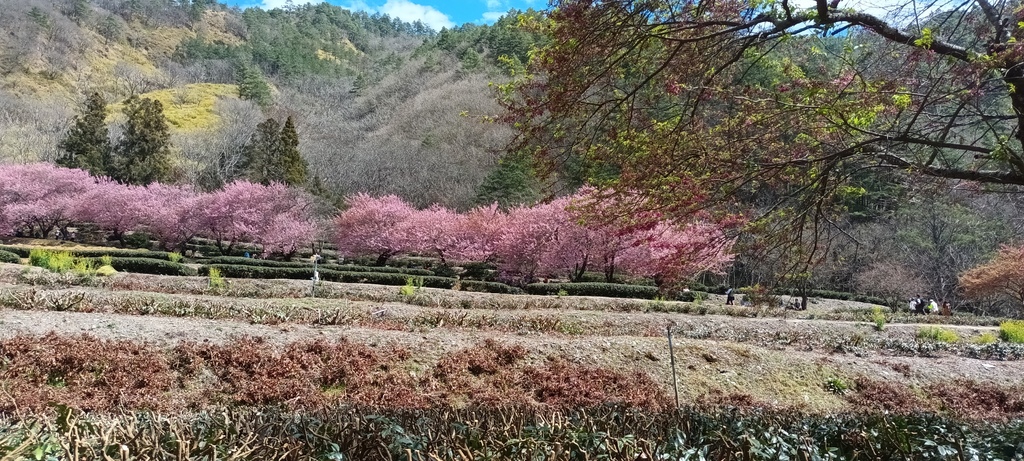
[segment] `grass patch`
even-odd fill
[[[73,269],[75,266],[75,258],[70,252],[64,251],[55,251],[40,249],[32,249],[29,255],[29,262],[31,266],[41,267],[56,273],[63,273]]]
[[[990,332],[986,332],[972,339],[973,343],[982,345],[998,343],[999,337],[994,333]]]
[[[959,341],[959,336],[954,331],[939,327],[927,326],[918,330],[916,338],[948,343],[953,343]]]
[[[1000,326],[1000,338],[1005,341],[1013,343],[1024,343],[1024,321],[1018,320],[1014,320],[1001,323]]]
[[[164,114],[172,128],[181,131],[194,131],[218,125],[221,121],[215,110],[216,101],[222,98],[237,98],[237,86],[232,84],[199,83],[186,85],[181,87],[157,90],[139,96],[160,101],[164,110]],[[120,113],[122,104],[114,104],[110,110],[115,113]]]

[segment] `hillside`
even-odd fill
[[[282,10],[236,9],[204,2],[94,0],[18,1],[0,11],[5,33],[0,38],[0,114],[6,122],[0,129],[0,162],[52,161],[58,154],[56,145],[88,93],[98,91],[109,103],[112,138],[118,134],[120,102],[133,94],[162,101],[172,131],[179,178],[208,188],[235,178],[221,166],[231,163],[262,119],[294,117],[300,138],[300,150],[319,186],[336,196],[355,191],[399,194],[420,205],[438,202],[462,208],[471,205],[485,176],[496,166],[509,131],[480,119],[497,111],[488,83],[503,79],[497,54],[527,55],[530,37],[512,31],[513,20],[493,26],[466,26],[440,35],[419,23],[409,24],[384,16],[357,13],[325,4]],[[269,85],[268,100],[255,100],[236,85],[247,78]]]

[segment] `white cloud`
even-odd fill
[[[261,8],[266,9],[282,8],[286,6],[288,2],[287,0],[262,0]],[[295,6],[298,6],[314,2],[311,0],[292,0],[292,4]]]
[[[488,10],[496,10],[502,7],[502,3],[504,3],[500,0],[486,0],[486,3]]]
[[[436,30],[443,28],[452,28],[456,24],[448,18],[448,16],[431,6],[417,4],[406,0],[388,0],[384,5],[376,9],[377,12],[402,19],[403,21],[412,22],[418,20]]]
[[[506,14],[506,12],[498,11],[490,11],[483,13],[482,18],[478,22],[488,23],[488,24],[496,22],[500,18]]]
[[[420,21],[437,31],[444,27],[451,28],[456,25],[448,16],[431,6],[414,3],[408,0],[387,0],[384,5],[377,7],[372,6],[364,0],[349,0],[348,4],[340,3],[338,5],[353,11],[364,11],[371,14],[376,13],[386,14],[392,17],[396,17],[406,22]],[[288,0],[262,0],[260,6],[265,9],[282,8],[287,4]],[[324,0],[291,0],[295,6],[311,3],[318,3]],[[496,0],[486,0],[490,2]]]
[[[376,12],[376,9],[372,7],[364,1],[360,0],[351,0],[347,6],[343,5],[339,5],[350,10],[355,11],[365,11],[369,13],[373,13]]]

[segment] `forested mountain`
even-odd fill
[[[408,23],[383,15],[370,15],[324,4],[272,10],[231,8],[206,0],[31,0],[6,3],[0,14],[0,118],[0,162],[54,161],[63,155],[58,147],[76,114],[83,112],[88,95],[98,93],[106,103],[110,142],[116,143],[124,128],[123,101],[134,95],[159,101],[170,127],[171,173],[174,180],[210,189],[244,175],[243,160],[259,124],[270,118],[281,124],[291,116],[299,138],[298,148],[308,167],[308,186],[334,198],[355,191],[398,194],[421,206],[436,202],[465,209],[474,203],[486,176],[495,169],[509,135],[507,128],[482,121],[499,110],[488,84],[507,79],[508,66],[520,66],[536,37],[515,28],[515,12],[493,26],[468,25],[439,33],[418,22]]]

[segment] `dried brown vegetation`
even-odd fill
[[[408,351],[392,347],[375,348],[342,340],[332,342],[321,340],[292,343],[278,349],[261,339],[240,338],[228,344],[184,343],[168,349],[127,341],[104,340],[84,335],[69,337],[50,334],[42,337],[18,336],[0,342],[0,412],[37,412],[56,402],[85,410],[106,412],[144,410],[167,412],[202,409],[217,405],[282,406],[297,409],[315,409],[341,404],[394,408],[423,408],[446,402],[453,405],[583,407],[612,403],[644,408],[662,408],[665,401],[659,385],[643,373],[627,374],[599,368],[573,365],[559,358],[539,366],[528,365],[526,349],[492,341],[442,357],[430,372],[418,377],[407,369]]]

